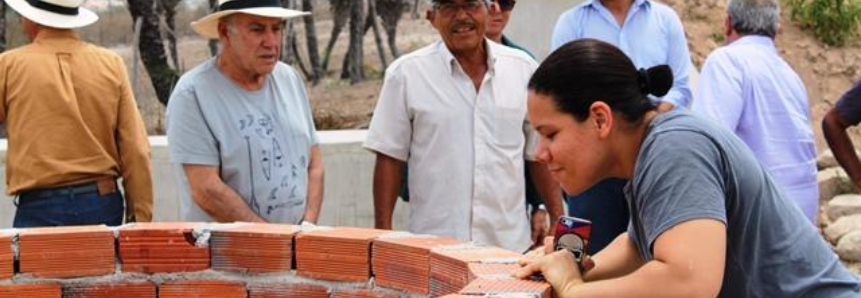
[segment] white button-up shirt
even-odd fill
[[[703,66],[695,99],[692,110],[709,116],[732,131],[749,146],[789,198],[793,199],[809,219],[815,223],[819,210],[815,141],[811,125],[807,92],[801,79],[779,55],[772,39],[764,36],[749,35],[711,53]]]
[[[485,41],[488,52],[488,69],[477,93],[472,81],[442,41],[438,42],[399,58],[388,69],[365,143],[366,148],[409,163],[408,184],[411,193],[409,228],[411,232],[447,236],[505,248],[519,252],[525,251],[531,245],[529,225],[525,208],[524,157],[532,160],[537,136],[526,120],[527,83],[538,64],[521,51]]]

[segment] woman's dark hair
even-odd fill
[[[630,59],[620,50],[612,45],[595,39],[581,39],[566,44],[556,50],[543,62],[532,76],[528,86],[531,91],[551,97],[559,110],[572,115],[579,121],[583,121],[589,117],[590,106],[597,101],[605,102],[614,111],[621,113],[628,122],[634,123],[640,121],[646,112],[657,109],[646,95],[664,96],[673,84],[673,76],[670,68],[665,64],[646,69],[637,70]]]

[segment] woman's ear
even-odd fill
[[[590,107],[590,116],[588,121],[592,122],[595,128],[600,139],[604,139],[608,138],[614,124],[614,120],[612,110],[605,102],[601,101],[595,101]]]

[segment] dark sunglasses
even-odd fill
[[[515,0],[494,0],[499,6],[501,10],[505,11],[509,11],[513,10],[514,6],[515,6],[516,2]]]

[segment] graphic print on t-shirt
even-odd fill
[[[284,150],[292,150],[293,146],[282,146],[283,140],[296,142],[301,140],[293,140],[298,136],[290,135],[285,135],[275,130],[274,118],[265,111],[257,115],[248,114],[239,121],[239,130],[246,141],[246,148],[248,155],[248,165],[250,174],[251,190],[249,204],[256,213],[267,218],[278,212],[285,212],[292,213],[293,209],[302,209],[306,195],[304,184],[307,162],[306,152],[284,152]],[[296,160],[287,160],[291,156],[297,156]],[[283,208],[287,208],[288,210],[279,211]]]

